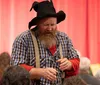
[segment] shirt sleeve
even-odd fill
[[[67,42],[67,49],[66,47],[67,51],[67,55],[68,59],[70,59],[79,58],[79,54],[78,56],[77,52],[74,47],[70,38],[69,37],[65,37],[67,38],[66,42],[67,40],[66,44]]]
[[[73,76],[78,74],[79,68],[79,62],[80,62],[79,58],[76,58],[68,60],[72,63],[72,68],[73,66],[72,70],[66,70],[65,73],[65,77],[68,77]]]
[[[28,71],[30,71],[33,67],[34,66],[30,66],[26,64],[20,64],[20,66],[21,66],[27,70]]]
[[[27,59],[28,59],[27,55],[26,51],[27,53],[27,46],[25,42],[25,40],[22,36],[18,36],[15,40],[12,47],[11,61],[10,64],[13,65],[17,65],[25,63],[27,64],[28,63]]]

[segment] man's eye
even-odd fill
[[[56,24],[51,24],[51,26],[54,26]]]
[[[44,24],[44,26],[50,26],[48,24]]]

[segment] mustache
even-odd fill
[[[43,34],[44,35],[50,35],[55,36],[56,32],[56,30],[52,30],[50,31],[46,30]]]

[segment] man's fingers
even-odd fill
[[[63,59],[58,59],[57,62],[62,63],[66,62],[68,59],[66,58],[61,58]]]
[[[62,66],[64,66],[68,65],[68,61],[66,61],[62,63],[61,62],[60,67]]]
[[[59,59],[56,61],[60,63],[62,59]]]
[[[56,70],[52,68],[52,70],[49,69],[50,73],[54,74],[55,76],[57,72]]]
[[[47,72],[46,76],[48,77],[45,78],[49,80],[52,81],[56,80],[56,76],[57,72],[56,69],[52,68],[47,68]]]
[[[48,78],[51,80],[56,80],[56,75],[55,75],[50,72],[49,73]]]

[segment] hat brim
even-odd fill
[[[57,13],[52,15],[48,15],[40,18],[41,17],[36,17],[32,19],[29,23],[29,29],[33,26],[35,26],[39,20],[40,20],[46,17],[56,17],[57,19],[57,24],[64,20],[66,18],[66,14],[62,11],[60,11]]]

